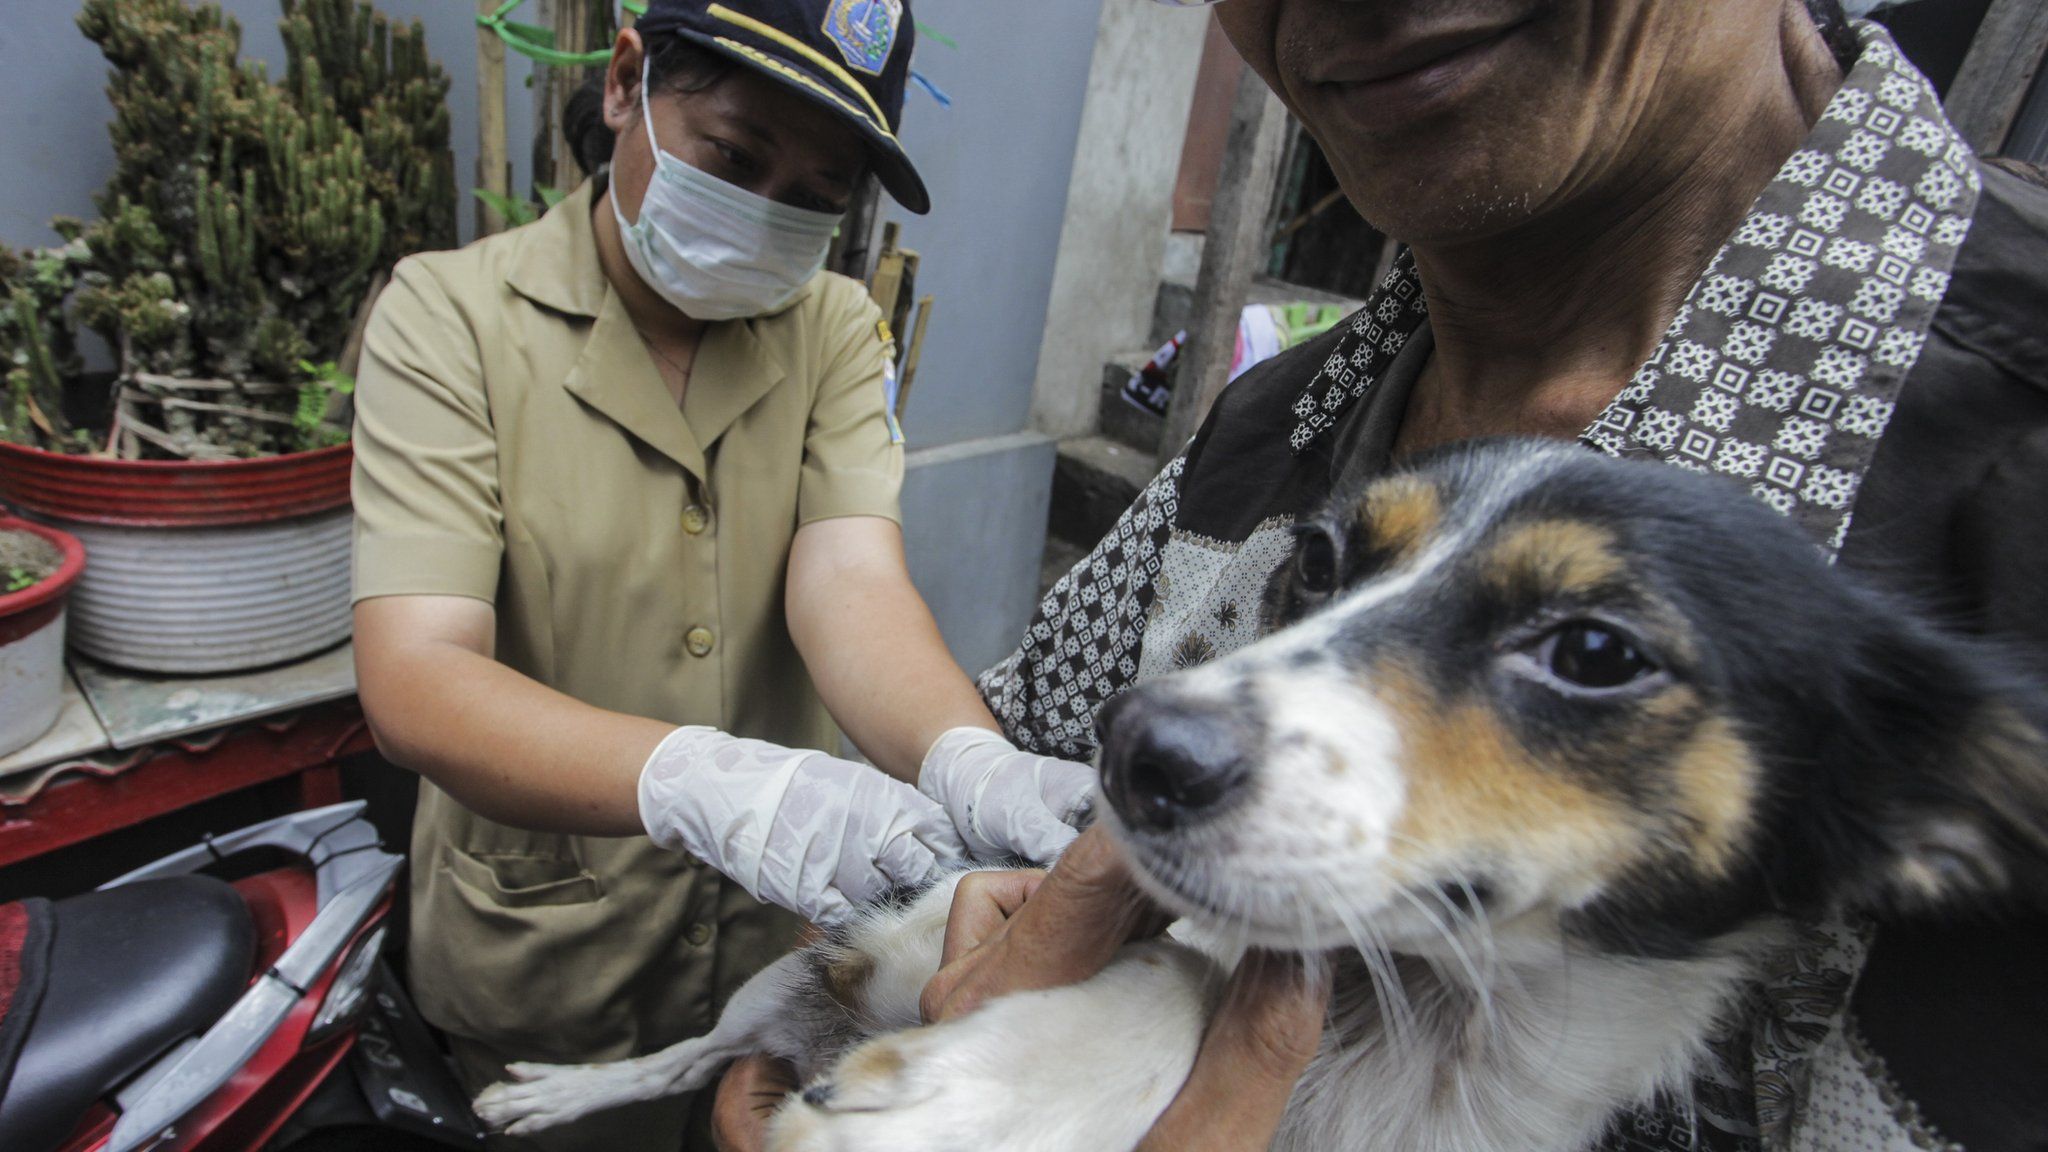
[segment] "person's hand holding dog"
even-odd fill
[[[954,897],[940,970],[924,989],[920,1008],[928,1022],[960,1015],[999,995],[1071,984],[1095,975],[1129,939],[1162,930],[1169,919],[1138,890],[1113,841],[1099,829],[1078,838],[1051,872],[976,873],[963,878]],[[1222,1006],[1211,1022],[1190,1077],[1137,1152],[1246,1152],[1269,1147],[1297,1079],[1319,1047],[1330,984],[1298,957],[1254,951],[1246,956],[1228,982]]]

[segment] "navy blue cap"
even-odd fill
[[[643,37],[677,34],[731,57],[788,86],[850,122],[868,143],[874,171],[881,183],[904,208],[920,215],[930,210],[930,195],[896,136],[916,34],[906,0],[651,0],[647,12],[634,22]]]

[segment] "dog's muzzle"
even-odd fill
[[[1164,685],[1129,691],[1101,709],[1097,719],[1103,792],[1125,825],[1133,829],[1167,833],[1227,812],[1252,777],[1253,753],[1262,740],[1262,727],[1252,709],[1240,702],[1193,698]]]

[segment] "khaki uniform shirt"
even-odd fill
[[[853,514],[897,518],[903,454],[883,410],[885,343],[878,310],[855,281],[821,274],[795,304],[770,317],[716,324],[706,330],[680,412],[598,261],[589,183],[534,224],[452,251],[415,256],[400,263],[369,324],[357,395],[355,599],[412,594],[473,596],[496,606],[497,660],[595,707],[803,747],[836,749],[838,736],[787,633],[782,608],[787,555],[800,524]],[[569,1060],[621,1058],[707,1031],[729,992],[788,947],[795,920],[763,907],[705,865],[640,838],[608,839],[524,832],[483,819],[423,782],[413,845],[411,976],[422,1012],[442,1029],[523,1058]]]

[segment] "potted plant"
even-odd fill
[[[454,244],[455,201],[444,72],[428,58],[421,26],[395,26],[358,0],[282,0],[287,73],[281,84],[239,58],[240,28],[215,7],[176,0],[86,0],[77,23],[110,62],[116,172],[96,201],[98,220],[53,220],[61,246],[0,256],[0,500],[80,536],[95,560],[75,597],[72,643],[89,656],[149,672],[200,673],[259,666],[308,655],[347,637],[351,370],[367,309],[390,266],[408,252]],[[85,372],[79,330],[99,334],[115,359],[112,374]]]
[[[36,741],[55,723],[61,709],[66,600],[85,565],[85,552],[79,541],[66,533],[17,519],[0,517],[0,756],[8,755]]]

